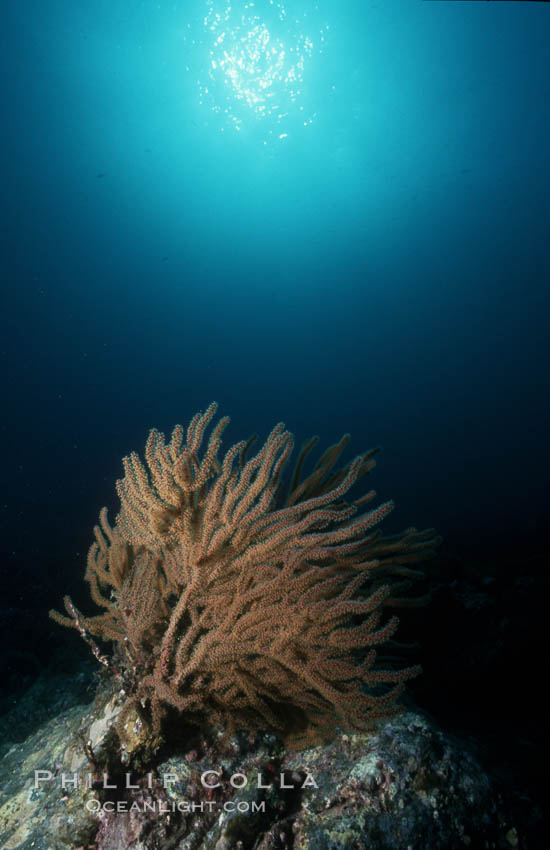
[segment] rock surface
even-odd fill
[[[331,744],[298,752],[285,750],[273,735],[236,736],[223,756],[215,744],[199,738],[178,754],[160,761],[149,774],[130,773],[122,764],[107,781],[116,788],[103,789],[103,782],[90,760],[90,752],[97,758],[109,737],[117,707],[111,701],[99,707],[74,707],[54,718],[22,743],[12,746],[1,761],[5,780],[0,800],[0,847],[10,850],[123,850],[248,850],[351,850],[358,847],[373,850],[452,850],[456,848],[513,848],[520,845],[518,836],[489,780],[463,742],[449,738],[423,716],[410,712],[384,722],[373,735],[339,733]],[[51,771],[53,777],[35,787],[35,770]],[[76,789],[69,783],[76,771],[78,780]],[[87,741],[93,740],[93,749],[86,751]]]

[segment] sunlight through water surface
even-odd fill
[[[265,144],[269,138],[282,139],[313,122],[315,111],[311,96],[307,91],[314,55],[322,53],[328,28],[318,24],[318,7],[312,4],[307,11],[291,10],[278,0],[256,0],[250,3],[239,0],[207,0],[200,48],[202,53],[197,82],[200,94],[200,102],[222,117],[221,131],[230,127],[238,131],[260,125]]]

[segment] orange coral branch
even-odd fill
[[[402,590],[416,572],[403,565],[424,559],[438,542],[434,532],[411,529],[384,539],[375,529],[394,507],[390,501],[362,513],[358,511],[374,498],[373,490],[352,502],[347,494],[375,465],[373,449],[336,469],[349,435],[325,451],[310,474],[302,480],[303,465],[316,440],[308,441],[300,452],[286,497],[281,502],[282,478],[295,441],[279,422],[255,456],[245,459],[252,441],[236,443],[220,461],[221,436],[229,420],[224,417],[213,427],[205,449],[201,449],[218,407],[212,403],[205,413],[194,416],[186,431],[178,424],[168,441],[155,429],[149,434],[143,464],[136,452],[123,459],[125,477],[116,484],[122,508],[112,529],[103,508],[88,559],[87,577],[94,601],[106,610],[101,615],[84,619],[68,600],[68,618],[53,612],[55,621],[76,627],[101,663],[105,660],[89,635],[115,640],[130,704],[147,707],[157,730],[162,720],[163,706],[173,706],[199,722],[214,718],[231,729],[237,726],[271,726],[286,734],[328,735],[336,720],[353,728],[366,729],[379,714],[390,710],[406,679],[419,672],[417,667],[395,670],[377,670],[375,649],[389,640],[399,625],[396,617],[383,618],[386,606],[404,604],[392,591]]]

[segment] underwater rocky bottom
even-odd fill
[[[337,734],[331,743],[299,751],[288,749],[272,734],[237,734],[222,748],[222,735],[192,735],[172,752],[163,752],[145,770],[130,770],[110,752],[118,699],[100,691],[93,705],[76,705],[63,709],[20,743],[12,745],[2,760],[5,777],[0,809],[0,846],[6,850],[231,850],[291,850],[325,850],[431,848],[513,848],[521,845],[505,804],[465,743],[442,732],[424,715],[410,711],[380,722],[375,733]],[[96,770],[98,762],[109,763],[109,772],[104,775]]]

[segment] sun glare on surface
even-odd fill
[[[304,97],[308,72],[313,54],[322,52],[328,27],[314,24],[319,10],[313,4],[308,12],[293,13],[279,0],[256,0],[250,3],[239,0],[207,0],[203,21],[202,64],[198,80],[201,104],[208,106],[223,118],[222,129],[233,127],[237,132],[261,123],[264,136],[280,139],[311,123],[315,116],[310,97]]]

